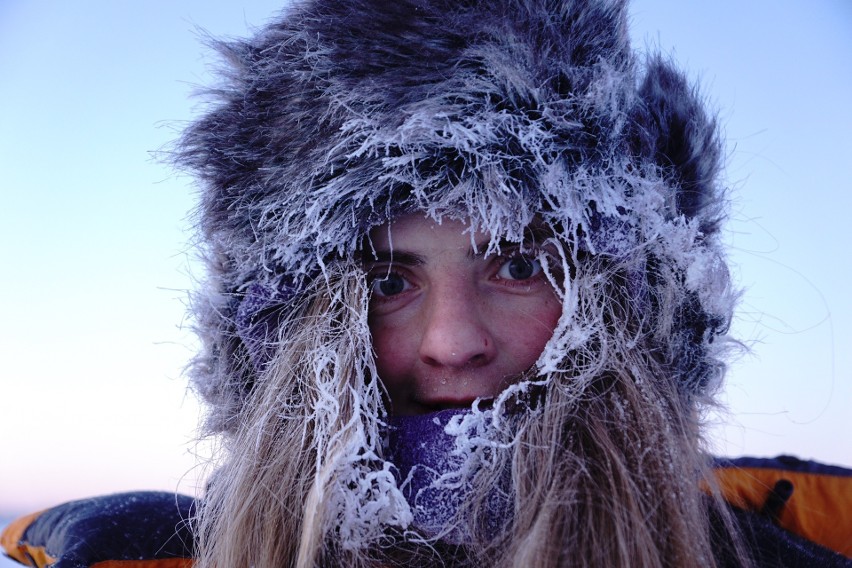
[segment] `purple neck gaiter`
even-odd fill
[[[388,438],[387,457],[398,469],[398,484],[412,510],[414,528],[428,538],[440,539],[451,544],[463,544],[472,540],[473,524],[480,524],[487,539],[495,536],[511,517],[511,501],[507,493],[508,476],[501,476],[507,483],[490,489],[481,518],[475,519],[456,517],[465,497],[471,490],[471,481],[478,467],[476,457],[472,459],[455,434],[447,432],[457,429],[447,427],[452,423],[456,427],[460,420],[472,414],[470,410],[451,409],[423,415],[391,417]]]

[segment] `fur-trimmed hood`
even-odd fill
[[[536,217],[572,250],[610,257],[631,267],[632,280],[649,313],[666,312],[659,348],[686,396],[702,395],[716,383],[721,370],[711,342],[727,329],[733,302],[717,233],[725,204],[719,179],[721,148],[716,124],[684,76],[662,57],[639,58],[628,43],[626,2],[615,0],[397,0],[318,0],[296,2],[252,39],[218,44],[229,65],[207,113],[184,133],[176,161],[196,174],[201,183],[200,229],[208,263],[207,281],[193,308],[204,347],[193,370],[196,384],[213,408],[214,428],[228,430],[252,384],[277,310],[293,309],[307,283],[321,277],[330,263],[356,255],[370,229],[407,212],[420,210],[435,218],[463,218],[498,240],[521,241],[525,227]],[[539,364],[542,371],[556,367],[565,343],[546,352]]]

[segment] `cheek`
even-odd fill
[[[376,367],[381,380],[389,388],[399,381],[399,377],[404,374],[410,363],[409,334],[404,330],[383,324],[379,322],[370,321],[369,325],[371,333],[373,346],[376,356]]]
[[[512,336],[513,341],[508,341],[507,345],[515,345],[514,355],[525,370],[534,364],[543,351],[546,344],[552,338],[554,330],[562,313],[562,305],[555,296],[551,293],[525,310],[523,315],[512,319],[512,325],[506,328],[506,332]]]

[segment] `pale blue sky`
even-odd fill
[[[195,25],[215,35],[245,35],[249,24],[260,25],[281,5],[281,1],[109,0],[0,0],[0,131],[2,294],[0,421],[0,512],[25,510],[67,499],[117,490],[152,488],[193,490],[199,476],[193,440],[198,409],[181,373],[195,346],[184,319],[185,291],[193,286],[188,271],[191,248],[186,215],[194,200],[189,179],[177,177],[150,155],[168,143],[193,114],[192,84],[208,83],[211,59],[194,34]],[[852,466],[852,304],[849,300],[851,195],[848,170],[852,157],[852,3],[842,0],[811,3],[771,0],[699,2],[638,1],[632,7],[635,44],[657,44],[701,80],[724,125],[731,157],[728,176],[735,191],[729,237],[737,281],[745,291],[734,331],[753,351],[732,366],[726,396],[729,427],[713,430],[717,450],[726,454],[774,455],[782,452]]]

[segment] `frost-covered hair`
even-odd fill
[[[200,233],[207,262],[207,279],[193,306],[203,349],[192,369],[193,382],[210,406],[210,430],[222,433],[226,451],[203,513],[202,565],[328,564],[493,562],[494,553],[508,565],[713,565],[709,518],[726,514],[695,490],[706,468],[700,450],[699,414],[721,380],[727,329],[734,300],[718,235],[725,203],[719,177],[721,146],[715,121],[684,76],[661,56],[638,57],[628,44],[626,2],[617,0],[298,0],[250,40],[218,43],[229,65],[208,112],[185,132],[176,160],[201,180]],[[463,220],[490,237],[493,251],[504,241],[521,242],[530,223],[543,227],[557,253],[544,261],[564,308],[558,326],[527,380],[505,392],[491,409],[454,420],[462,502],[445,531],[424,532],[384,446],[388,419],[372,355],[367,315],[368,296],[358,255],[368,253],[370,230],[411,212]],[[477,521],[492,504],[496,486],[511,510],[496,527]]]

